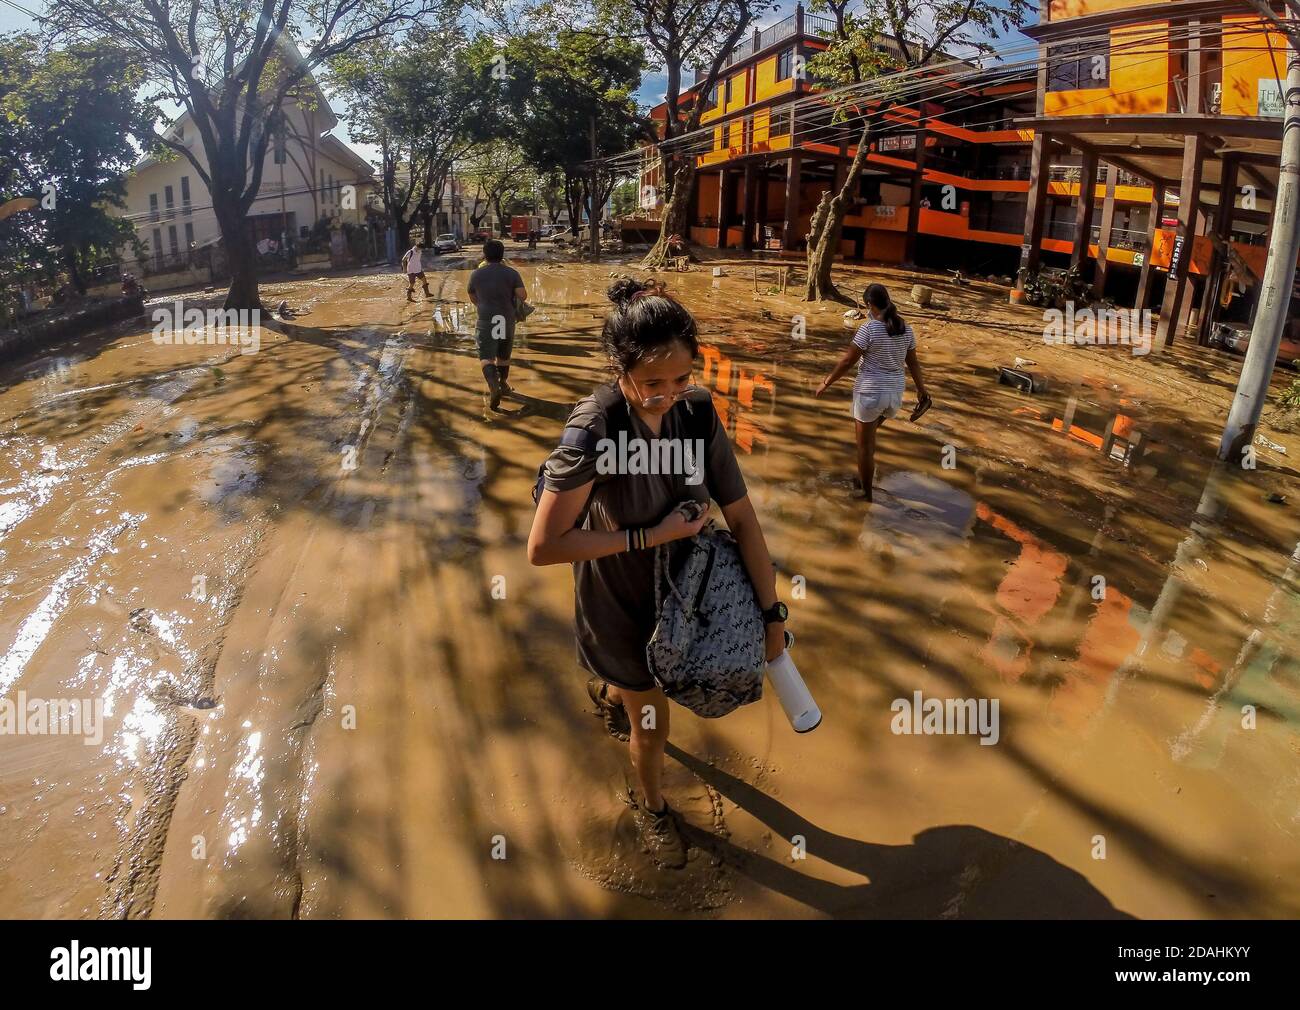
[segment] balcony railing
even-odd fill
[[[1073,241],[1075,234],[1075,225],[1073,221],[1055,220],[1046,224],[1044,231],[1045,237],[1058,240]]]
[[[760,32],[759,38],[758,51],[762,51],[778,42],[795,35],[796,29],[796,17],[792,15]]]
[[[1081,181],[1082,174],[1082,170],[1080,166],[1054,166],[1049,166],[1049,180],[1077,183]]]
[[[1015,181],[1028,180],[1032,177],[1031,166],[1028,162],[997,165],[994,171],[994,177],[998,180],[1011,180]]]
[[[834,19],[819,15],[804,13],[804,28],[806,34],[827,36],[835,34],[836,29],[836,23]]]
[[[1147,250],[1147,237],[1145,231],[1119,228],[1112,228],[1108,249],[1124,249],[1142,252]],[[1065,241],[1073,241],[1076,233],[1075,222],[1067,220],[1054,220],[1045,227],[1045,237]],[[1100,244],[1100,225],[1095,224],[1090,229],[1089,240],[1090,244]]]
[[[1146,181],[1130,172],[1117,168],[1116,185],[1139,186],[1149,186]],[[1107,182],[1108,177],[1111,166],[1103,165],[1098,168],[1097,180],[1100,185]]]
[[[1049,166],[1049,180],[1054,181],[1061,181],[1075,183],[1081,182],[1082,174],[1082,166]],[[1122,169],[1117,169],[1116,184],[1141,187],[1149,185],[1146,181],[1135,175]],[[1100,185],[1106,183],[1110,166],[1106,165],[1100,165],[1097,170],[1096,183]]]
[[[1147,236],[1145,231],[1129,229],[1112,228],[1108,249],[1123,249],[1135,251],[1147,251]],[[1100,227],[1094,227],[1091,241],[1098,244],[1100,240]]]
[[[754,41],[752,36],[742,43],[741,43],[729,54],[724,63],[724,66],[729,66],[748,57],[754,53]]]

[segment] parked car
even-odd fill
[[[1217,325],[1211,341],[1227,349],[1244,355],[1249,346],[1251,333],[1250,329],[1247,325],[1239,323],[1221,323]],[[1300,342],[1289,329],[1284,333],[1275,359],[1278,364],[1291,365],[1300,358]]]
[[[454,234],[449,233],[445,233],[437,236],[434,241],[434,248],[437,253],[441,254],[461,251],[462,246]]]

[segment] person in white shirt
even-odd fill
[[[421,245],[417,240],[403,258],[403,262],[408,279],[407,300],[413,302],[413,292],[416,279],[420,280],[426,297],[432,297],[423,268],[423,253]]]
[[[919,401],[910,418],[915,421],[933,404],[926,390],[915,348],[915,336],[912,329],[899,314],[884,285],[871,284],[863,295],[871,317],[858,329],[841,359],[813,395],[819,397],[857,363],[858,371],[853,390],[852,413],[855,423],[858,474],[862,489],[860,498],[871,502],[876,432],[882,422],[901,408],[906,379],[904,368],[911,373]]]

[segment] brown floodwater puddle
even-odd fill
[[[157,347],[130,325],[7,369],[0,408],[0,695],[107,699],[102,745],[60,736],[0,737],[0,915],[390,916],[465,915],[1295,916],[1300,825],[1300,704],[1294,475],[1277,453],[1246,474],[1212,467],[1209,436],[1222,417],[1160,387],[1157,361],[1112,381],[1099,358],[1043,358],[1049,393],[1026,397],[996,383],[996,368],[1027,348],[1011,324],[971,349],[966,322],[913,318],[937,407],[916,425],[894,418],[880,430],[876,503],[855,502],[847,380],[820,401],[810,395],[852,332],[840,313],[754,290],[748,275],[668,274],[669,287],[696,312],[702,337],[695,381],[710,391],[763,523],[797,640],[793,653],[826,717],[815,734],[795,736],[772,697],[718,722],[674,712],[667,789],[691,825],[692,863],[678,877],[655,869],[637,845],[621,796],[630,778],[626,753],[589,714],[571,646],[572,584],[568,568],[532,569],[524,559],[532,480],[572,404],[600,380],[603,291],[621,264],[583,265],[543,257],[519,264],[538,312],[520,329],[511,380],[521,395],[488,412],[461,268],[431,270],[434,298],[405,301],[404,279],[377,271],[276,285],[265,296],[295,309],[251,357],[208,347]],[[998,700],[998,735],[895,732],[896,705],[921,698]],[[962,311],[1015,314],[963,288]]]

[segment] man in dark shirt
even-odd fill
[[[516,315],[516,300],[526,301],[527,293],[522,278],[516,270],[503,263],[504,245],[500,240],[492,239],[483,244],[486,263],[471,273],[468,285],[470,300],[478,309],[476,339],[481,366],[491,397],[490,405],[493,410],[498,409],[502,394],[514,392],[507,380],[513,344]]]

